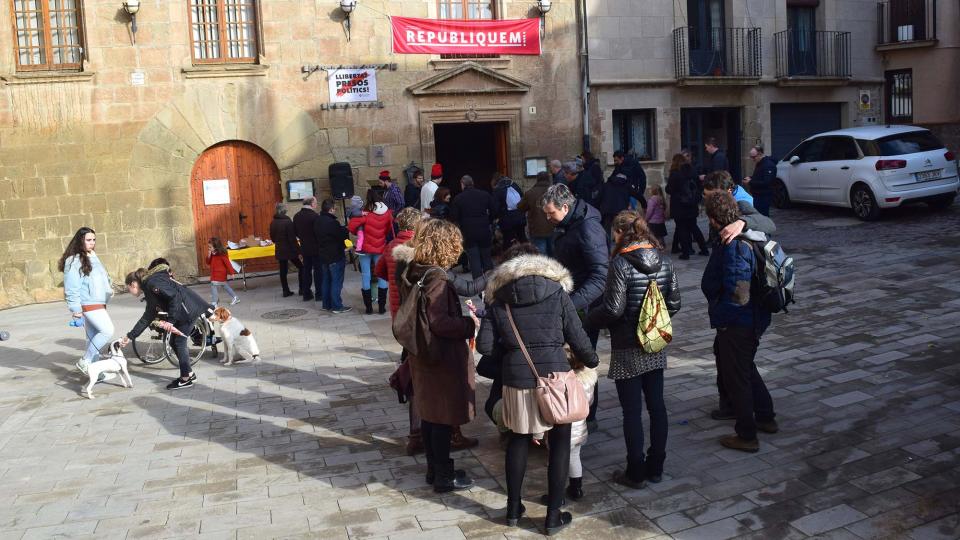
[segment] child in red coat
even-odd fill
[[[219,298],[219,288],[222,287],[232,296],[231,306],[237,304],[240,300],[236,293],[227,283],[228,276],[235,273],[232,264],[220,239],[216,237],[212,237],[208,243],[208,252],[207,263],[210,268],[211,303],[217,306]]]

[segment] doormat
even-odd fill
[[[284,309],[274,311],[266,312],[261,315],[261,318],[269,320],[284,320],[291,319],[302,316],[308,313],[308,310],[302,309]]]

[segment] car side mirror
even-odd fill
[[[792,165],[795,165],[799,163],[800,162],[800,158],[797,156],[793,156],[789,159],[789,163]]]

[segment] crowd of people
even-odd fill
[[[336,201],[307,198],[292,220],[280,203],[270,228],[280,266],[283,297],[293,296],[286,275],[291,264],[298,269],[299,295],[338,315],[352,310],[341,299],[346,258],[344,242],[353,234],[361,268],[361,293],[366,313],[385,313],[388,300],[395,336],[403,347],[399,368],[390,381],[403,401],[410,401],[408,454],[426,454],[426,481],[438,494],[474,486],[469,473],[456,467],[450,451],[478,444],[459,431],[476,416],[476,372],[492,381],[484,410],[500,431],[505,451],[508,525],[515,525],[525,512],[521,494],[531,445],[546,445],[548,457],[545,531],[551,535],[569,525],[574,517],[562,506],[584,496],[580,449],[596,426],[600,330],[609,331],[611,355],[605,361],[622,409],[626,464],[611,480],[634,490],[662,480],[668,455],[668,412],[663,399],[667,349],[650,352],[638,339],[638,327],[654,288],[670,316],[681,310],[681,288],[665,244],[667,215],[675,221],[673,252],[689,260],[694,240],[708,258],[701,281],[715,338],[718,402],[711,418],[736,420],[733,434],[718,441],[728,449],[758,452],[758,433],[777,433],[774,405],[754,362],[761,337],[772,319],[755,298],[753,280],[761,263],[750,245],[775,232],[774,223],[752,203],[768,195],[770,161],[759,146],[750,150],[758,170],[738,185],[726,169],[726,158],[712,140],[705,145],[710,164],[698,174],[687,151],[673,156],[665,189],[647,185],[643,169],[633,157],[617,152],[613,174],[604,182],[598,160],[585,153],[581,162],[551,162],[528,191],[506,176],[495,176],[491,192],[477,188],[471,176],[460,177],[458,195],[443,187],[442,166],[434,165],[428,182],[418,173],[403,193],[386,170],[379,175],[380,189],[371,189],[342,224],[336,215]],[[162,311],[167,313],[160,327],[172,332],[171,345],[180,362],[180,375],[167,388],[189,388],[196,379],[185,348],[193,321],[212,311],[226,276],[211,276],[213,304],[173,279],[168,262],[160,259],[126,276],[127,291],[147,297],[144,315],[122,341],[136,338]],[[85,325],[89,344],[77,366],[83,371],[115,331],[105,309],[113,287],[95,252],[96,232],[82,227],[60,259],[69,311]],[[572,371],[591,405],[582,417],[568,423],[547,423],[538,395],[541,376]],[[210,244],[210,266],[222,265],[220,240]],[[703,205],[711,232],[705,239],[696,222]],[[645,449],[643,425],[644,404],[650,424],[650,440]],[[458,265],[473,275],[469,280],[452,271]],[[483,306],[463,300],[480,296]],[[475,367],[473,346],[482,357]]]

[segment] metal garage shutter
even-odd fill
[[[787,153],[804,139],[815,134],[841,128],[841,103],[791,103],[789,104],[771,104],[772,157],[778,160],[782,159]]]

